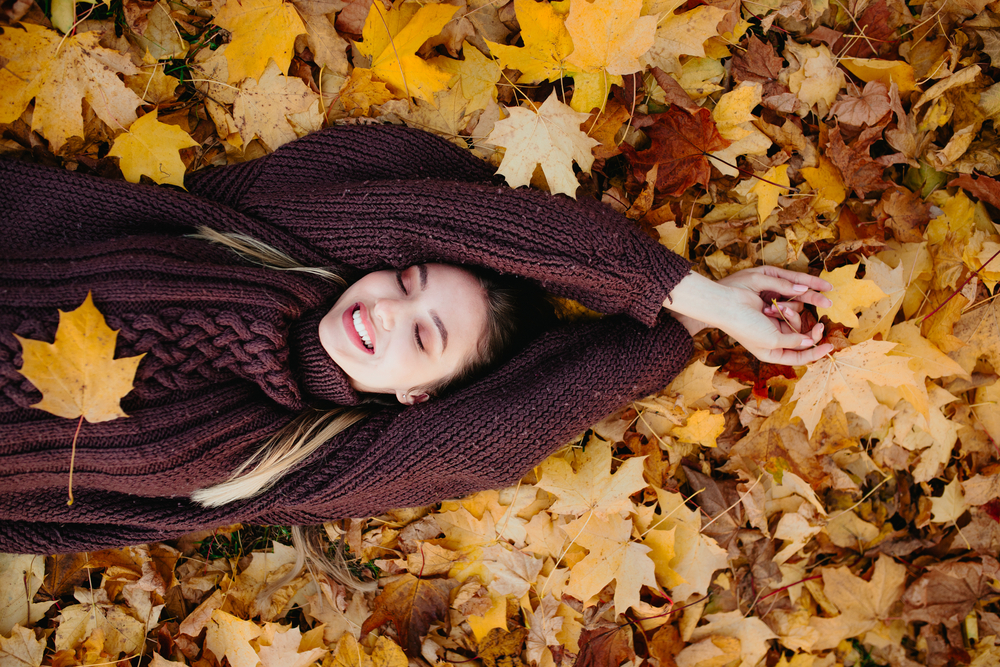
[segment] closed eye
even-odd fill
[[[395,274],[398,285],[405,296],[408,294],[407,290],[403,282],[402,277],[402,271],[396,270]]]
[[[422,352],[426,350],[422,342],[419,331],[419,325],[415,324],[414,327],[414,338],[416,343],[418,347]]]

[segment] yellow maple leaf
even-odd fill
[[[323,663],[329,667],[406,667],[408,663],[407,658],[402,649],[388,638],[383,636],[378,637],[370,655],[365,650],[357,641],[351,632],[345,632],[337,643],[334,658]]]
[[[643,69],[639,59],[652,47],[656,25],[656,16],[639,16],[643,0],[570,0],[570,12],[565,24],[575,47],[566,60],[569,71],[576,84],[571,103],[573,109],[584,112],[603,107],[612,85],[622,83],[621,75],[632,73]]]
[[[639,604],[641,587],[645,585],[658,590],[653,561],[649,556],[650,546],[631,541],[632,521],[615,514],[600,518],[596,516],[580,517],[562,528],[575,543],[587,549],[589,554],[572,568],[566,592],[585,603],[598,593],[613,580],[616,581],[614,599],[616,616]]]
[[[709,410],[698,410],[689,417],[685,426],[673,429],[672,434],[677,437],[679,441],[695,443],[709,447],[717,447],[716,438],[725,431],[725,416],[721,414],[714,414]]]
[[[517,69],[522,73],[517,83],[534,83],[557,80],[565,75],[565,60],[573,50],[574,44],[565,26],[563,17],[559,15],[551,4],[534,2],[533,0],[514,0],[515,13],[521,28],[521,37],[524,43],[524,47],[509,46],[487,41],[490,51],[500,62],[504,68]]]
[[[36,639],[34,630],[28,629],[16,624],[11,630],[9,639],[5,638],[4,634],[0,634],[0,663],[7,665],[20,665],[26,667],[37,667],[42,664],[46,643],[46,638]]]
[[[485,108],[497,99],[497,92],[496,85],[501,76],[501,70],[497,63],[484,55],[478,49],[467,46],[464,50],[464,60],[441,57],[434,58],[431,62],[442,70],[457,76],[458,87],[462,96],[468,103],[466,107],[468,113]]]
[[[340,90],[340,99],[347,111],[358,109],[365,115],[369,114],[371,106],[380,105],[393,99],[393,96],[384,83],[373,79],[371,70],[366,68],[354,68]]]
[[[70,312],[60,311],[59,326],[53,343],[16,337],[22,346],[24,363],[20,371],[43,395],[43,400],[32,406],[61,417],[76,418],[81,416],[91,423],[103,422],[126,416],[119,404],[120,399],[132,390],[134,377],[138,364],[144,355],[119,359],[113,359],[117,333],[107,325],[89,293],[81,306]]]
[[[612,475],[611,470],[611,451],[609,443],[600,440],[590,443],[585,452],[577,453],[575,459],[575,470],[565,458],[551,457],[540,465],[541,477],[536,486],[556,496],[556,500],[549,508],[549,512],[564,514],[581,514],[591,511],[599,515],[613,514],[631,509],[632,505],[629,496],[647,486],[643,476],[643,457],[630,458]]]
[[[704,42],[708,39],[718,35],[718,25],[728,12],[718,7],[704,5],[680,14],[674,14],[675,10],[685,4],[684,0],[667,0],[659,2],[651,2],[647,13],[660,16],[653,45],[646,56],[652,64],[669,73],[679,76],[681,72],[680,56],[684,55],[700,57],[705,57]]]
[[[552,193],[563,193],[575,198],[578,182],[571,165],[575,160],[586,173],[593,164],[592,148],[600,144],[581,130],[580,125],[589,118],[589,114],[577,112],[559,101],[554,91],[536,112],[518,107],[508,107],[509,118],[499,121],[487,138],[487,142],[507,148],[497,173],[505,177],[511,187],[528,185],[536,165],[540,165]]]
[[[127,131],[116,138],[108,155],[120,158],[119,165],[127,181],[134,183],[139,183],[143,174],[157,183],[165,183],[183,187],[184,176],[186,168],[178,153],[181,149],[200,145],[189,134],[179,127],[159,122],[156,108],[135,122]]]
[[[833,213],[846,197],[847,191],[840,173],[836,167],[825,155],[818,155],[818,167],[806,167],[799,170],[801,174],[816,193],[817,200],[814,204],[815,210],[820,213]]]
[[[842,323],[849,327],[856,327],[859,323],[856,312],[886,297],[885,292],[872,280],[859,280],[854,277],[860,264],[852,264],[837,268],[833,271],[823,271],[819,277],[833,284],[833,289],[823,293],[832,301],[832,306],[816,308],[819,317],[826,315],[833,321]]]
[[[791,416],[803,419],[810,437],[818,422],[826,405],[836,398],[845,412],[852,412],[870,421],[878,403],[868,383],[884,386],[913,386],[915,381],[914,373],[909,367],[907,358],[887,354],[895,347],[895,343],[870,340],[832,354],[810,365],[806,373],[796,384],[791,399],[797,402]]]
[[[319,96],[298,78],[283,75],[277,65],[271,61],[258,81],[252,77],[242,82],[233,107],[233,117],[245,144],[257,137],[272,151],[279,147],[310,131],[318,130],[322,125],[322,115],[319,108]],[[296,132],[296,124],[301,132]],[[292,119],[297,121],[293,126]]]
[[[205,642],[205,647],[213,653],[220,662],[224,656],[229,662],[232,667],[255,667],[260,662],[257,653],[249,642],[262,634],[262,628],[253,622],[240,619],[219,609],[212,611],[211,621],[208,626]]]
[[[215,18],[215,24],[232,33],[232,40],[228,43],[225,54],[228,65],[228,82],[233,85],[248,77],[259,78],[264,72],[269,60],[274,60],[281,72],[287,72],[291,62],[296,37],[307,32],[305,25],[292,4],[277,0],[228,0]]]
[[[38,132],[50,142],[53,151],[59,151],[70,137],[84,137],[82,100],[86,101],[100,119],[115,129],[125,129],[137,119],[136,108],[144,103],[142,99],[126,87],[116,74],[136,75],[140,72],[127,55],[99,46],[100,34],[92,32],[63,37],[56,32],[30,23],[5,28],[0,36],[0,51],[3,55],[4,65],[0,70],[0,123],[11,123],[18,119],[34,98],[35,104],[31,119],[31,129]]]
[[[903,275],[904,268],[901,262],[894,270],[876,257],[865,259],[866,278],[872,280],[887,296],[878,300],[861,314],[857,326],[850,332],[849,341],[855,344],[871,338],[880,333],[883,340],[886,338],[904,298],[909,281]]]
[[[453,5],[433,4],[420,7],[414,3],[398,2],[388,12],[378,3],[373,2],[362,32],[363,41],[357,44],[358,51],[372,59],[371,66],[372,74],[397,94],[432,101],[434,93],[446,87],[452,76],[417,56],[416,52],[426,40],[439,34],[459,8]]]
[[[757,208],[758,218],[761,223],[765,221],[777,205],[778,197],[788,193],[790,182],[787,174],[788,164],[773,166],[755,182],[750,191],[757,194]]]

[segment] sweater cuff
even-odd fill
[[[647,265],[646,273],[654,288],[647,294],[644,294],[642,299],[634,303],[631,313],[635,318],[648,326],[653,326],[662,310],[664,304],[673,288],[691,272],[691,263],[687,260],[662,246],[650,248],[650,255]]]
[[[308,312],[291,326],[289,338],[294,373],[305,395],[315,401],[327,402],[339,405],[358,405],[361,401],[356,391],[351,387],[349,378],[333,360],[320,342],[318,332],[320,321],[330,308],[328,304]]]

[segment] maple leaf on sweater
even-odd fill
[[[156,108],[138,120],[124,133],[117,137],[108,155],[120,158],[119,165],[126,180],[137,184],[144,175],[161,184],[168,183],[183,188],[186,168],[180,157],[179,150],[200,145],[190,135],[178,126],[159,122]]]
[[[497,122],[486,140],[495,145],[507,148],[497,173],[505,177],[511,187],[528,185],[536,165],[540,166],[552,193],[562,193],[574,198],[578,183],[571,164],[576,161],[584,172],[590,171],[593,161],[592,148],[600,144],[580,130],[580,125],[589,118],[589,114],[577,112],[559,101],[554,91],[535,112],[521,107],[506,107],[510,117]]]
[[[30,122],[32,130],[38,132],[50,142],[52,150],[58,152],[71,137],[84,137],[83,104],[84,99],[100,119],[113,128],[129,127],[136,119],[136,108],[143,104],[142,99],[126,87],[116,74],[136,75],[140,71],[127,56],[99,45],[100,33],[90,32],[64,36],[53,31],[28,22],[14,27],[6,27],[0,35],[0,51],[3,55],[0,70],[0,123],[12,123],[18,119],[34,98],[35,104]]]
[[[655,189],[663,194],[674,196],[679,195],[697,182],[707,186],[711,173],[711,166],[707,154],[726,148],[731,143],[721,136],[708,109],[702,108],[692,112],[672,105],[666,112],[652,116],[654,124],[643,129],[653,144],[647,149],[638,152],[628,144],[621,145],[633,165],[633,174],[638,181],[644,182],[646,174],[654,164],[659,165]]]

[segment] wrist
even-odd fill
[[[691,272],[676,285],[663,303],[663,307],[675,315],[690,330],[685,320],[698,322],[702,327],[720,327],[724,324],[726,304],[731,302],[730,288],[697,273]]]

